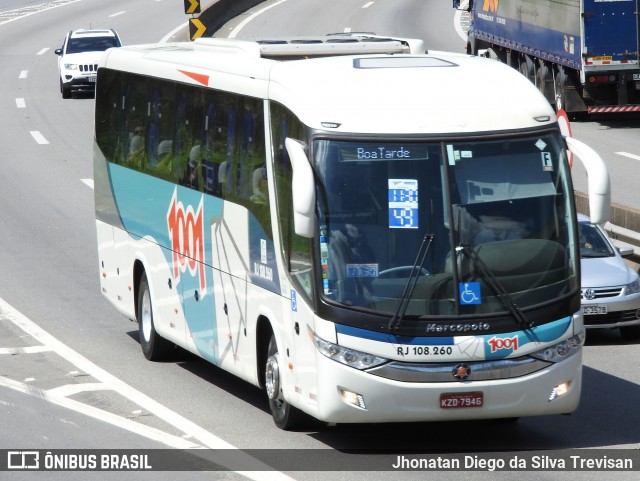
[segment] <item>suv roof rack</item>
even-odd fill
[[[379,36],[368,33],[358,33],[356,34],[331,34],[322,36],[279,38],[247,40],[220,38],[199,38],[194,41],[194,48],[222,53],[242,55],[282,60],[341,55],[368,54],[422,54],[426,52],[422,40]]]

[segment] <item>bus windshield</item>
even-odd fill
[[[395,313],[401,302],[407,301],[406,316],[442,316],[505,313],[528,308],[574,292],[578,287],[575,252],[575,223],[571,218],[570,172],[560,137],[556,132],[528,136],[465,142],[386,142],[315,140],[313,144],[315,169],[320,180],[318,202],[322,294],[329,302],[369,311]],[[426,235],[431,240],[423,260],[416,258]],[[404,289],[413,274],[415,286],[408,292]]]

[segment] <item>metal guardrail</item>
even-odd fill
[[[633,268],[640,273],[640,233],[606,222],[603,228],[611,238],[615,246],[619,248],[629,247],[633,249],[633,255],[625,256],[625,260]]]
[[[604,226],[603,226],[605,230],[613,240],[619,243],[634,248],[634,256],[640,258],[640,233],[606,222]]]

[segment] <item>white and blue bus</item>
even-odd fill
[[[147,360],[166,358],[177,345],[265,390],[276,426],[289,430],[313,418],[329,423],[367,423],[519,417],[573,412],[580,401],[583,322],[580,306],[580,264],[569,150],[583,160],[589,173],[591,218],[600,223],[608,215],[609,181],[600,157],[586,145],[562,134],[550,104],[525,77],[509,67],[488,59],[439,52],[425,53],[422,41],[358,35],[264,40],[200,39],[191,43],[128,46],[106,51],[99,66],[96,95],[94,166],[97,234],[101,291],[123,315],[138,322],[142,350]]]

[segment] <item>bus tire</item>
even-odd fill
[[[299,410],[288,403],[283,397],[281,382],[281,375],[280,371],[281,361],[275,337],[272,333],[268,346],[267,359],[265,364],[264,379],[270,409],[274,422],[278,428],[285,430],[293,430],[302,426],[304,419],[303,413]]]
[[[149,286],[146,274],[143,272],[139,285],[137,303],[137,317],[139,328],[139,338],[142,350],[145,358],[151,361],[157,361],[165,359],[168,355],[172,347],[170,343],[159,335],[155,329],[153,315],[153,308],[151,299]]]

